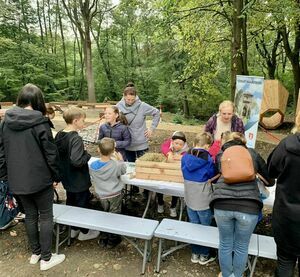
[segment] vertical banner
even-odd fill
[[[245,128],[245,136],[247,140],[247,146],[250,148],[255,148],[255,144],[256,140],[259,121],[260,110],[263,96],[264,82],[264,77],[249,76],[237,75],[236,84],[235,102],[236,113],[243,121]]]

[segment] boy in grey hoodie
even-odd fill
[[[89,167],[90,175],[95,187],[95,191],[99,198],[104,211],[114,213],[121,213],[121,208],[123,195],[122,194],[123,184],[120,178],[121,175],[126,173],[126,165],[124,162],[120,153],[115,153],[115,140],[110,138],[105,137],[98,142],[98,150],[101,158],[91,163]],[[113,248],[121,242],[121,237],[117,235],[105,233],[101,233],[99,241],[99,245],[106,246],[109,248]],[[118,161],[112,159],[113,154],[117,155]]]

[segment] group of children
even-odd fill
[[[77,132],[84,127],[85,113],[81,109],[74,107],[64,110],[63,117],[67,125],[64,130],[58,132],[55,137],[60,157],[60,167],[62,174],[62,183],[66,191],[66,204],[69,205],[88,208],[91,195],[90,190],[93,181],[96,194],[100,200],[101,205],[104,211],[116,213],[121,213],[123,183],[120,179],[121,175],[126,173],[126,168],[124,151],[126,146],[130,145],[131,137],[126,125],[126,121],[116,106],[106,108],[105,117],[106,123],[100,126],[98,145],[99,158],[89,163],[91,156],[85,149],[83,141]],[[216,173],[214,162],[208,150],[213,142],[212,136],[207,132],[197,135],[192,148],[188,147],[185,134],[178,131],[162,144],[161,149],[168,162],[180,162],[184,179],[185,191],[185,200],[187,207],[187,211],[190,222],[205,225],[210,225],[212,221],[212,213],[209,207],[211,196],[211,189],[207,181],[211,179]],[[191,262],[204,265],[216,258],[207,247],[193,245]],[[99,236],[99,232],[93,230],[71,228],[71,237],[81,240],[93,239]],[[99,240],[100,245],[112,248],[121,242],[121,237],[111,234],[101,233]],[[172,197],[170,215],[176,218],[177,197]],[[163,194],[158,194],[158,213],[164,213]]]

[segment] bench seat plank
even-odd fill
[[[144,219],[120,214],[116,214],[95,210],[73,207],[72,208],[61,214],[56,220],[57,223],[62,224],[95,230],[117,234],[119,235],[132,237],[147,240],[151,240],[153,236],[155,230],[159,223],[157,220]]]

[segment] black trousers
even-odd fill
[[[294,272],[297,260],[298,260],[298,269],[300,275],[300,265],[299,256],[286,252],[287,251],[283,248],[278,247],[278,244],[277,246],[277,267],[275,272],[275,276],[278,277],[292,277],[294,276]]]

